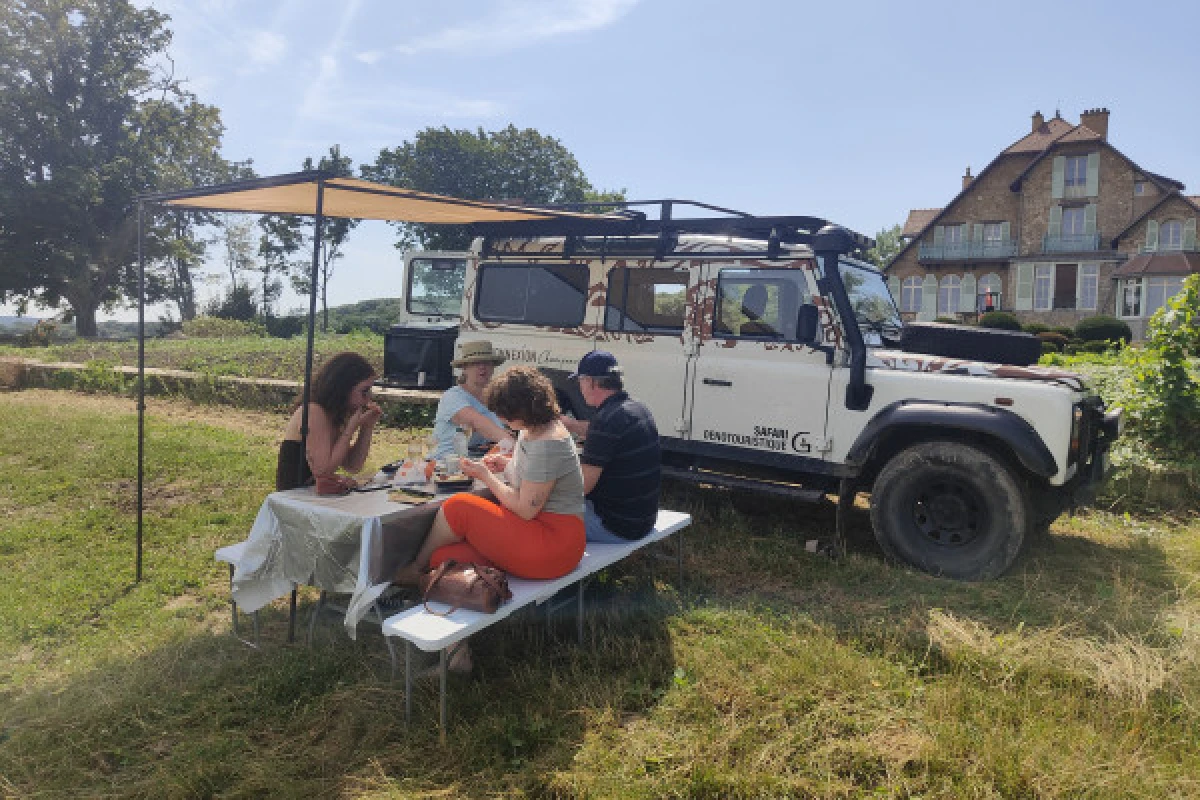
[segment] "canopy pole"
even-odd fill
[[[138,201],[138,255],[139,273],[138,292],[139,296],[138,319],[138,449],[136,557],[135,583],[140,583],[142,579],[143,551],[143,517],[144,435],[145,397],[144,387],[145,337],[145,266],[143,249],[144,227],[144,202]]]
[[[317,185],[313,243],[313,256],[310,277],[310,293],[304,386],[302,396],[301,429],[301,439],[303,458],[297,465],[297,483],[303,474],[303,467],[307,460],[307,441],[312,372],[314,353],[316,303],[316,294],[324,217],[323,212],[324,178],[318,178]],[[295,637],[296,593],[294,588],[290,600],[288,642],[293,642]]]

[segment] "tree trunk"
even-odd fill
[[[322,332],[327,334],[329,325],[327,301],[326,283],[322,282],[321,290],[322,320]]]
[[[84,338],[96,338],[98,334],[96,315],[97,307],[93,305],[76,304],[72,303],[72,308],[75,315],[75,328],[77,336]]]

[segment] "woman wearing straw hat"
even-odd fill
[[[460,342],[459,357],[452,362],[453,367],[461,370],[458,385],[446,391],[438,404],[432,436],[435,442],[433,458],[440,459],[454,454],[454,436],[457,428],[468,428],[473,431],[469,445],[480,446],[488,442],[512,442],[512,437],[501,421],[484,403],[484,390],[492,377],[496,366],[505,361],[505,357],[494,351],[490,340]]]

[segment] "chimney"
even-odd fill
[[[1032,127],[1031,132],[1036,133],[1045,124],[1045,119],[1040,111],[1035,111],[1032,117]]]
[[[969,164],[966,168],[965,174],[962,178],[962,189],[966,190],[965,189],[969,186],[973,179],[970,169]]]
[[[1080,123],[1101,136],[1102,139],[1107,140],[1110,111],[1106,108],[1096,108],[1082,112]]]

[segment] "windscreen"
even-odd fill
[[[867,346],[881,346],[887,340],[898,341],[903,324],[894,301],[882,275],[873,268],[863,267],[844,261],[839,261],[839,268],[853,312]]]

